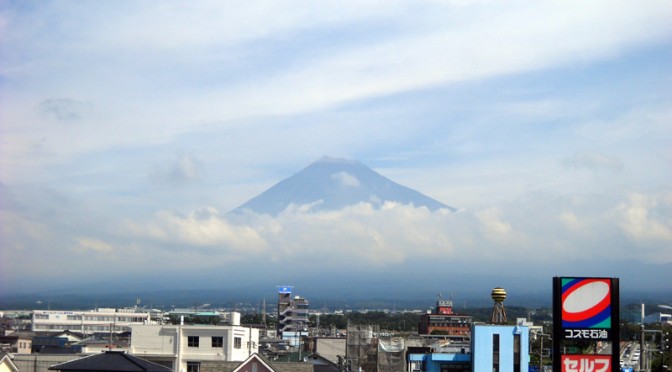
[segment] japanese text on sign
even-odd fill
[[[609,334],[607,330],[601,329],[565,329],[565,339],[580,339],[601,340],[605,340],[609,338]]]
[[[604,372],[611,371],[611,360],[610,356],[582,355],[562,355],[562,372]]]

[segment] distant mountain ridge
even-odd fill
[[[431,210],[445,209],[456,211],[453,207],[448,206],[417,191],[396,183],[374,171],[356,160],[323,157],[292,176],[281,181],[264,192],[246,202],[231,212],[241,212],[247,210],[262,214],[277,215],[292,205],[297,206],[310,205],[309,211],[336,210],[363,202],[370,203],[376,207],[380,207],[385,201],[391,201],[403,204],[411,204],[417,207],[425,207]]]

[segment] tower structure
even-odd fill
[[[491,293],[491,297],[494,301],[494,305],[491,318],[491,324],[507,324],[507,318],[505,308],[503,303],[506,298],[506,291],[500,287],[495,287]]]
[[[308,314],[309,304],[307,299],[297,296],[292,297],[292,286],[278,286],[278,308],[277,331],[280,335],[284,332],[300,332],[307,331],[308,321]]]

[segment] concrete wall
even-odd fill
[[[49,366],[73,360],[78,359],[84,356],[83,354],[53,355],[47,355],[27,354],[25,355],[15,355],[12,361],[18,368],[20,372],[54,372],[48,370]]]

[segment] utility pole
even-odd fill
[[[544,334],[543,331],[535,334],[540,337],[539,361],[539,372],[543,372],[543,353],[544,337],[548,337],[551,341],[550,334]]]
[[[667,370],[672,372],[672,355],[670,350],[671,348],[671,344],[672,340],[670,338],[670,331],[662,331],[665,332],[661,336],[661,346],[663,358],[663,361],[667,360]]]
[[[645,345],[645,327],[643,323],[642,323],[640,327],[640,350],[639,369],[640,371],[644,370],[646,365],[644,359],[646,358]]]
[[[262,323],[264,326],[265,329],[266,327],[266,305],[265,298],[263,298],[262,307]]]

